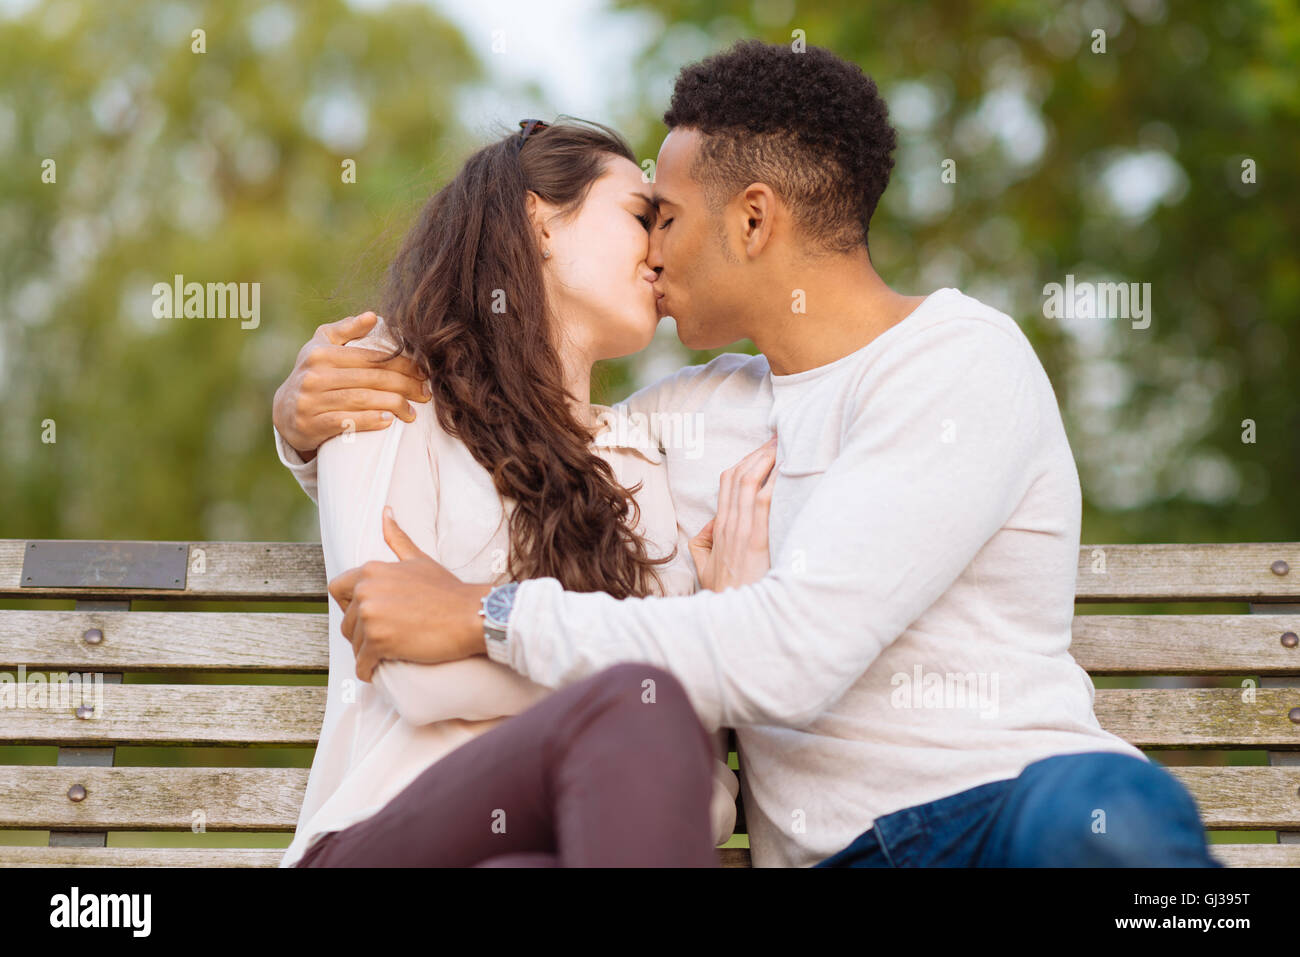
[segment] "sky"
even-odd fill
[[[618,104],[632,102],[629,85],[634,82],[630,65],[661,26],[655,15],[612,11],[604,0],[425,0],[457,27],[485,66],[487,84],[462,94],[461,114],[470,130],[475,130],[473,117],[483,117],[482,134],[492,133],[496,121],[511,123],[534,109],[545,118],[561,113],[611,123],[617,120]],[[390,0],[348,0],[356,8],[384,6]],[[540,101],[521,94],[532,83],[542,91]]]

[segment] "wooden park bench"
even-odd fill
[[[129,746],[314,747],[322,723],[325,687],[287,683],[327,672],[326,583],[319,544],[249,543],[157,543],[0,540],[0,599],[72,599],[75,610],[0,610],[0,672],[42,671],[102,675],[102,708],[34,702],[1,708],[0,744],[58,747],[55,765],[0,764],[0,829],[49,832],[48,846],[0,845],[0,866],[276,866],[283,849],[247,846],[250,832],[293,832],[309,774],[306,767],[114,767],[115,748]],[[1093,676],[1225,676],[1231,687],[1099,688],[1094,709],[1102,725],[1143,749],[1266,751],[1268,763],[1254,766],[1170,766],[1195,796],[1209,830],[1278,831],[1277,844],[1214,844],[1214,852],[1229,866],[1300,866],[1300,543],[1083,546],[1076,593],[1080,603],[1248,602],[1251,614],[1111,614],[1076,616],[1072,653]],[[231,832],[245,847],[134,848],[111,846],[106,836],[113,831],[184,831]],[[133,599],[189,602],[310,602],[308,613],[130,609]],[[275,676],[276,685],[178,683],[171,672]],[[722,850],[727,866],[749,866],[748,849]],[[159,673],[169,683],[123,683],[122,674]],[[745,833],[742,807],[736,833]]]

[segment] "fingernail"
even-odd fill
[[[392,520],[393,516],[392,508],[389,506],[385,506],[383,510],[384,516]]]
[[[431,396],[432,392],[430,383],[426,379],[422,385],[422,389],[423,393],[426,397]]]
[[[386,422],[392,420],[392,415],[389,411],[381,412],[381,420]]]

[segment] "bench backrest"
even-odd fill
[[[63,542],[0,540],[0,600],[75,600],[74,609],[0,609],[0,677],[21,678],[43,670],[81,676],[82,699],[68,699],[4,681],[0,746],[31,745],[58,748],[55,765],[0,763],[0,829],[49,832],[48,844],[0,847],[0,865],[170,864],[275,866],[282,847],[142,848],[109,846],[109,831],[202,831],[238,835],[294,830],[324,709],[323,677],[328,671],[325,577],[320,545],[291,543]],[[1193,792],[1209,829],[1279,831],[1278,844],[1215,845],[1227,863],[1300,865],[1300,543],[1084,546],[1079,552],[1078,602],[1247,602],[1251,614],[1077,614],[1071,653],[1093,676],[1192,676],[1219,687],[1098,688],[1094,707],[1100,724],[1141,748],[1267,753],[1267,765],[1169,767]],[[201,767],[122,766],[115,749],[132,746],[297,749],[276,767],[250,767],[238,760],[211,760]],[[305,611],[209,610],[225,603],[303,602]],[[131,603],[151,600],[199,604],[204,610],[134,610]],[[746,866],[747,850],[724,848],[724,864]],[[742,806],[736,833],[745,833]]]

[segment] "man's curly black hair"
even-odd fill
[[[761,181],[772,187],[791,208],[797,224],[810,239],[827,250],[842,253],[866,245],[869,221],[889,180],[897,134],[888,119],[888,109],[873,80],[857,66],[820,47],[810,46],[798,53],[789,46],[747,40],[681,70],[664,121],[667,126],[694,129],[705,135],[691,174],[703,187],[715,213],[748,184]]]

